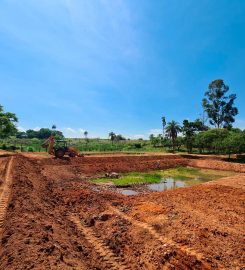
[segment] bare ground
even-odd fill
[[[17,155],[0,157],[0,212],[1,224],[0,269],[129,269],[244,269],[244,241],[245,165],[207,159],[189,159],[175,155],[113,156],[99,156],[62,160],[56,160],[35,154],[27,156]],[[101,188],[87,181],[90,177],[106,172],[146,171],[174,167],[179,165],[237,171],[238,174],[193,187],[127,197]]]

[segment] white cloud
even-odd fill
[[[21,126],[17,126],[18,131],[23,132],[27,131],[25,130],[27,129]]]
[[[77,132],[73,129],[68,127],[69,128],[65,128],[64,131],[72,133],[76,133]]]
[[[148,135],[152,135],[151,134],[155,135],[162,134],[163,130],[162,132],[162,129],[150,129],[150,132],[149,130]]]
[[[81,128],[73,129],[75,128],[68,127],[64,127],[66,128],[61,128],[60,131],[62,131],[65,137],[70,138],[80,138],[84,137],[84,132],[85,130]]]
[[[41,128],[37,126],[38,127],[33,128],[34,131],[39,131]]]
[[[143,134],[136,134],[134,135],[130,138],[135,139],[139,139],[140,138],[144,139],[147,137]]]

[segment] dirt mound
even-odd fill
[[[190,161],[182,157],[172,155],[166,156],[146,156],[88,157],[80,159],[66,160],[57,160],[46,158],[30,158],[18,155],[14,159],[12,167],[12,191],[9,201],[3,229],[0,253],[0,269],[135,269],[243,269],[243,249],[244,211],[245,191],[235,184],[226,186],[222,184],[222,180],[209,185],[202,185],[158,193],[154,193],[127,197],[123,195],[100,189],[86,180],[87,176],[98,173],[110,171],[122,172],[136,170],[148,170],[171,167],[190,164]],[[0,176],[4,177],[6,173],[6,161],[1,158],[0,163]],[[195,166],[228,166],[223,163],[212,163],[206,160],[206,164],[200,163]],[[244,174],[239,174],[240,184],[245,180]],[[191,162],[200,162],[204,160],[192,160]],[[238,166],[233,168],[237,170]]]
[[[234,163],[217,160],[205,159],[207,160],[192,160],[192,159],[188,161],[188,165],[194,167],[205,168],[209,169],[222,170],[240,172],[245,173],[245,164]]]
[[[127,156],[107,156],[103,157],[103,156],[98,157],[92,156],[80,158],[58,160],[56,159],[44,159],[40,161],[40,165],[44,166],[44,174],[53,177],[54,181],[57,176],[61,178],[73,177],[78,178],[82,175],[82,176],[87,175],[103,174],[113,172],[120,172],[143,171],[147,171],[170,168],[178,166],[186,166],[188,161],[180,156],[169,155],[149,156]]]

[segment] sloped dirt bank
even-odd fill
[[[195,167],[211,169],[220,170],[232,171],[236,172],[240,172],[245,173],[245,164],[234,163],[217,160],[206,159],[200,160],[190,159],[187,164],[188,166]]]

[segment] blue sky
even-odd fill
[[[0,5],[0,88],[1,98],[0,102],[6,110],[15,112],[19,118],[19,125],[21,129],[48,127],[55,123],[68,137],[81,137],[84,130],[87,130],[92,137],[107,137],[110,130],[128,137],[148,137],[150,133],[159,133],[161,128],[161,116],[165,115],[168,121],[175,120],[182,123],[183,119],[196,119],[202,111],[201,100],[210,81],[221,78],[230,86],[230,90],[238,96],[236,102],[239,112],[235,126],[245,129],[245,110],[244,106],[245,96],[245,0],[215,0],[186,1],[171,0],[53,0],[1,0]]]

